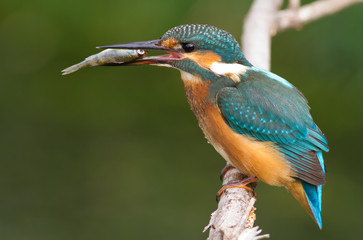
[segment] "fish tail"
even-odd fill
[[[62,73],[62,75],[66,75],[74,72],[86,67],[91,66],[85,61],[82,62],[74,65],[73,65],[61,71]]]

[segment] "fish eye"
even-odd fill
[[[190,43],[186,43],[182,45],[183,50],[186,52],[192,52],[195,48],[194,44]]]
[[[141,49],[139,49],[138,48],[137,53],[139,56],[143,56],[145,54],[145,50]]]

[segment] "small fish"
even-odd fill
[[[140,49],[135,50],[117,49],[107,49],[97,54],[92,55],[88,57],[83,61],[79,63],[69,67],[61,71],[63,76],[64,75],[69,74],[79,70],[80,69],[87,67],[104,65],[117,62],[129,62],[139,58],[141,58],[147,55],[147,51]]]

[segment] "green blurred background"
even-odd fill
[[[156,39],[173,26],[188,23],[207,23],[227,30],[240,39],[242,22],[252,1],[233,0],[221,2],[217,0],[157,1],[146,0],[132,1],[120,0],[86,1],[66,0],[58,1],[42,0],[26,1],[1,0],[0,5],[0,158],[0,240],[37,240],[156,239],[204,239],[208,236],[202,230],[209,220],[209,215],[216,208],[215,193],[220,188],[219,173],[225,162],[206,141],[186,101],[179,73],[172,69],[152,67],[98,67],[85,69],[68,76],[61,76],[59,71],[97,52],[95,46],[133,41]],[[328,138],[331,150],[325,157],[328,168],[327,182],[323,198],[323,217],[324,227],[321,232],[303,209],[283,188],[270,187],[262,183],[258,185],[257,224],[275,239],[359,239],[362,235],[362,210],[363,192],[361,188],[363,160],[361,154],[363,127],[363,5],[358,5],[310,24],[299,31],[292,30],[278,35],[273,39],[272,70],[297,86],[309,100],[314,118]]]

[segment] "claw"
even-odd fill
[[[250,187],[246,186],[249,184],[257,181],[258,179],[258,178],[254,176],[250,176],[240,181],[235,183],[229,184],[222,186],[222,188],[217,192],[217,196],[216,197],[218,202],[221,196],[226,189],[231,188],[243,188],[250,192],[254,192],[254,190]],[[223,168],[222,172],[223,174],[223,170],[224,170]],[[228,166],[227,164],[226,168]]]
[[[220,174],[220,180],[223,181],[223,179],[226,173],[230,170],[234,168],[236,168],[231,165],[232,164],[227,163],[226,165],[222,170]]]

